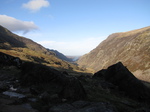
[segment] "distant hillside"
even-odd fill
[[[109,37],[97,46],[97,47],[87,54],[86,54],[79,59],[77,63],[81,66],[88,67],[93,69],[96,71],[107,68],[109,66],[119,61],[123,62],[124,65],[137,77],[143,80],[147,80],[150,81],[150,27],[146,27],[141,29],[125,32],[119,33],[115,33],[109,36],[107,36]]]
[[[31,40],[24,37],[19,36],[15,34],[14,34],[7,29],[1,26],[0,27],[0,52],[2,52],[13,56],[18,57],[23,60],[26,61],[30,61],[43,64],[54,67],[73,70],[78,70],[80,69],[76,66],[60,59],[57,56],[56,58],[56,53],[52,52],[53,51],[48,50],[39,44]]]
[[[76,61],[81,57],[79,56],[66,56],[71,59],[75,62]]]
[[[67,57],[63,54],[56,50],[51,49],[47,49],[50,51],[55,53],[55,56],[65,61],[72,62],[74,61],[72,59]]]

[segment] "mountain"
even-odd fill
[[[67,57],[63,54],[56,50],[50,49],[47,50],[54,52],[56,57],[57,57],[65,61],[72,62],[74,61],[72,59]]]
[[[75,70],[79,70],[80,69],[76,66],[72,64],[62,60],[57,57],[55,52],[48,50],[39,44],[31,40],[21,36],[19,36],[11,32],[7,29],[2,26],[0,26],[0,52],[2,52],[8,54],[12,56],[18,57],[22,60],[26,61],[30,61],[43,64],[50,66],[59,68]]]
[[[111,34],[108,38],[101,43],[94,49],[80,58],[77,62],[79,66],[91,68],[95,70],[96,71],[103,69],[105,69],[109,66],[120,61],[123,62],[124,65],[138,78],[143,80],[150,81],[150,38],[150,26],[148,27],[147,27],[131,31],[118,33]]]
[[[66,56],[69,58],[73,60],[73,62],[77,61],[80,57],[81,56]]]
[[[70,72],[63,69],[63,73],[60,69],[56,69],[56,67],[77,70],[81,70],[76,66],[71,64],[56,57],[56,53],[48,50],[33,41],[23,37],[18,36],[12,33],[6,29],[0,26],[0,91],[0,107],[2,107],[0,112],[96,112],[94,111],[101,112],[150,112],[150,83],[144,82],[139,80],[120,62],[110,66],[106,69],[101,70],[94,74],[77,72],[70,70]]]
[[[18,48],[16,47],[21,48],[26,48],[30,49],[34,51],[43,52],[41,53],[46,53],[46,52],[50,54],[53,54],[53,52],[48,52],[44,47],[37,43],[31,40],[24,37],[19,36],[15,34],[14,34],[5,28],[1,26],[0,27],[0,48],[3,49],[9,49],[9,50],[13,48]]]

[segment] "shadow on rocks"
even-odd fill
[[[20,81],[22,86],[30,87],[34,87],[34,89],[35,93],[40,94],[44,93],[46,90],[50,96],[51,95],[58,94],[59,98],[63,99],[72,100],[78,100],[85,99],[86,95],[86,93],[83,87],[78,79],[72,76],[69,76],[58,71],[50,67],[39,64],[31,63],[32,62],[27,62],[22,65],[22,72],[20,77]],[[33,88],[32,89],[33,91]]]
[[[118,87],[119,90],[124,92],[126,96],[127,96],[133,99],[144,102],[148,102],[149,104],[150,96],[150,89],[148,88],[139,80],[120,62],[117,63],[109,67],[108,68],[108,69],[102,71],[102,70],[96,73],[95,73],[93,77],[103,77],[105,81],[107,81],[113,84]]]

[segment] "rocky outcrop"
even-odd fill
[[[3,66],[11,66],[12,65],[17,67],[20,68],[22,64],[22,60],[21,62],[20,58],[9,55],[8,55],[4,53],[0,52],[0,65]]]
[[[105,40],[101,43],[94,49],[80,58],[77,62],[79,65],[85,67],[94,69],[96,71],[103,69],[105,69],[111,65],[112,65],[120,61],[126,66],[128,66],[128,69],[138,78],[142,80],[149,81],[150,81],[150,46],[150,27],[146,27],[141,29],[125,32],[117,33],[112,34]]]
[[[8,84],[4,81],[0,81],[0,93],[9,89],[9,84]]]
[[[112,105],[108,103],[104,103],[100,102],[99,103],[93,102],[79,101],[77,101],[71,104],[66,104],[68,103],[59,105],[53,107],[49,109],[49,112],[118,112]]]
[[[107,69],[103,69],[97,72],[93,75],[93,78],[98,78],[96,77],[104,78],[105,76],[105,72],[106,74]]]
[[[117,63],[109,67],[108,68],[105,72],[102,73],[102,71],[98,72],[93,76],[96,77],[104,77],[105,80],[113,84],[118,87],[119,90],[124,92],[126,96],[130,97],[131,98],[135,99],[139,101],[149,101],[150,97],[150,89],[148,88],[139,80],[120,62]]]
[[[67,57],[63,54],[56,50],[50,49],[47,50],[54,52],[56,57],[59,57],[57,58],[61,59],[65,61],[72,62],[74,61],[72,59]]]
[[[46,91],[51,95],[57,94],[61,99],[73,100],[77,100],[84,99],[86,96],[86,94],[83,87],[78,79],[72,76],[69,76],[58,71],[54,69],[53,68],[38,64],[30,63],[24,63],[22,67],[22,73],[20,79],[22,85],[25,86],[34,86],[34,90],[32,87],[32,92],[41,94],[41,93]],[[44,90],[42,86],[46,86],[47,84],[47,87],[44,87]],[[38,86],[41,85],[41,88]]]

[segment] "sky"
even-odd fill
[[[83,55],[89,52],[97,46],[111,34],[118,32],[124,32],[145,27],[150,25],[150,0],[0,0],[0,24],[16,34],[31,39],[36,42],[47,48],[57,50],[62,53],[66,55],[77,56]]]

